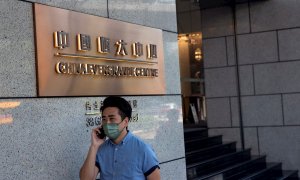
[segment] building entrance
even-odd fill
[[[180,69],[181,85],[182,98],[183,108],[183,114],[184,124],[193,124],[201,126],[206,126],[206,113],[205,100],[204,77],[203,69],[202,46],[202,38],[201,33],[192,33],[188,34],[179,34],[178,38],[179,52]]]

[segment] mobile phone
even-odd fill
[[[104,139],[106,136],[105,132],[104,131],[102,125],[99,129],[100,133],[98,132],[96,133],[97,135],[100,139]]]

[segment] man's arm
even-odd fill
[[[156,168],[151,174],[147,176],[147,180],[160,180],[160,172],[159,168]]]
[[[80,170],[80,180],[95,180],[98,173],[99,173],[99,169],[98,168],[95,164],[96,160],[96,156],[99,148],[100,146],[104,141],[103,139],[99,139],[96,134],[99,130],[99,128],[97,128],[92,130],[91,140],[92,142],[88,152],[87,157],[83,165]]]
[[[99,170],[95,164],[96,160],[96,156],[98,149],[98,148],[91,146],[90,146],[88,154],[86,159],[83,165],[80,170],[80,180],[95,180],[97,175],[99,171]]]

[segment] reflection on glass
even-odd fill
[[[0,102],[0,108],[3,109],[14,108],[20,105],[20,102]]]
[[[6,114],[4,115],[0,115],[0,125],[7,124],[11,124],[13,121],[12,115],[10,114]]]
[[[13,118],[12,114],[5,113],[5,110],[10,109],[12,109],[18,107],[20,104],[20,102],[17,102],[9,101],[7,102],[0,102],[0,108],[1,112],[4,112],[4,114],[0,114],[0,125],[9,124],[11,124],[13,122]]]

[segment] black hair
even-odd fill
[[[127,116],[129,120],[130,119],[132,114],[132,110],[131,106],[128,101],[121,97],[117,96],[108,96],[108,97],[104,99],[103,104],[100,110],[103,112],[105,108],[110,107],[115,107],[119,109],[119,113],[123,121]]]

